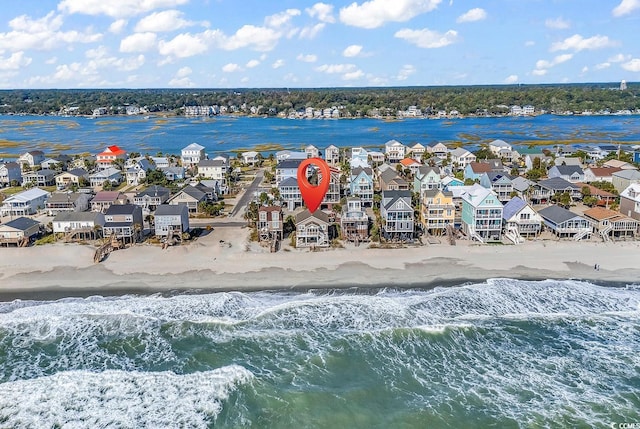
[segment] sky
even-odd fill
[[[321,2],[300,0],[42,0],[3,1],[0,22],[0,89],[73,88],[283,88],[516,84],[640,81],[640,44],[637,37],[640,26],[640,0],[382,0]]]

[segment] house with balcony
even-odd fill
[[[297,178],[289,177],[281,182],[277,187],[279,191],[281,199],[289,211],[293,211],[296,207],[301,207],[303,203],[302,198],[301,192],[298,183]]]
[[[569,182],[559,177],[542,180],[534,184],[530,192],[530,200],[535,204],[541,204],[548,203],[551,199],[551,198],[557,194],[561,194],[565,192],[569,194],[572,200],[581,200],[582,196],[581,189],[577,184]]]
[[[467,165],[473,162],[476,162],[476,157],[474,154],[463,148],[457,148],[449,152],[451,159],[452,164],[457,166],[458,169],[464,170]]]
[[[330,145],[325,148],[324,153],[324,159],[328,165],[336,167],[340,165],[340,151],[338,147],[334,145]]]
[[[204,179],[210,179],[219,181],[222,185],[222,187],[226,189],[228,166],[223,158],[217,158],[210,160],[201,160],[197,167],[198,176]]]
[[[450,191],[445,191],[436,188],[432,189],[427,189],[421,192],[420,217],[420,221],[424,232],[431,235],[445,235],[448,227],[454,227],[455,223],[456,209],[453,200],[453,193]]]
[[[215,189],[209,187],[200,183],[193,185],[188,185],[183,188],[167,201],[169,205],[183,205],[187,206],[189,213],[199,213],[200,211],[199,205],[202,203],[214,203],[218,198]]]
[[[391,168],[387,168],[380,172],[379,173],[378,179],[381,192],[382,191],[392,191],[396,190],[405,191],[411,190],[408,182],[398,175],[395,169]]]
[[[126,195],[118,191],[98,191],[90,202],[91,206],[91,211],[96,212],[105,213],[111,205],[120,205],[129,203],[129,200]]]
[[[426,151],[426,147],[419,143],[415,144],[409,148],[408,153],[410,154],[411,158],[419,162],[422,162],[422,158],[424,154]]]
[[[351,169],[358,167],[364,168],[366,167],[370,167],[368,157],[368,151],[361,147],[355,147],[351,149],[351,153],[350,164]]]
[[[622,214],[632,218],[636,220],[640,220],[640,184],[631,184],[625,189],[620,193],[620,211]]]
[[[283,150],[276,152],[276,159],[278,162],[286,160],[299,160],[300,162],[305,159],[307,159],[306,152],[302,151]]]
[[[278,206],[261,206],[258,210],[258,214],[257,229],[261,243],[267,243],[284,239],[284,216],[282,207]]]
[[[349,184],[349,195],[360,198],[363,205],[367,205],[371,206],[373,202],[374,187],[373,174],[373,170],[369,167],[357,167],[351,169]]]
[[[165,204],[169,199],[171,195],[170,191],[168,188],[157,185],[153,185],[136,194],[133,199],[133,203],[138,206],[139,206],[145,210],[154,210],[161,205]]]
[[[640,221],[624,215],[619,212],[602,207],[594,207],[587,210],[582,214],[595,225],[596,231],[605,242],[623,239],[632,239],[636,237],[640,231]]]
[[[81,212],[89,210],[89,203],[92,195],[86,193],[70,192],[57,192],[51,194],[45,205],[45,207],[50,216],[53,216],[62,212]]]
[[[426,148],[425,148],[427,152],[432,154],[436,157],[442,160],[446,159],[448,154],[449,150],[445,144],[440,142],[432,142],[427,144]]]
[[[414,210],[412,206],[412,198],[411,191],[407,190],[383,190],[381,203],[380,214],[382,221],[381,234],[386,240],[408,242],[413,242],[415,225],[414,224]]]
[[[51,194],[37,187],[8,196],[2,203],[0,209],[0,216],[26,216],[35,214],[46,207],[46,203]]]
[[[260,156],[259,152],[255,151],[249,151],[241,153],[242,163],[245,165],[255,165],[260,160]]]
[[[121,183],[122,179],[122,174],[120,170],[114,167],[109,167],[104,169],[96,171],[95,173],[89,175],[89,180],[90,186],[95,188],[104,186],[105,182],[109,181],[113,185],[117,185]]]
[[[320,152],[318,148],[313,145],[310,144],[305,147],[305,153],[307,158],[316,158],[320,157]]]
[[[377,151],[368,151],[367,153],[367,157],[368,161],[370,161],[372,166],[376,166],[381,164],[385,162],[385,157],[384,153]]]
[[[343,239],[351,242],[358,243],[369,240],[369,218],[363,206],[363,203],[361,199],[357,197],[348,197],[346,203],[346,205],[342,207],[342,211],[340,221],[342,237]]]
[[[555,165],[548,169],[548,178],[561,178],[571,183],[584,182],[584,173],[581,167],[577,166],[569,165]]]
[[[114,237],[121,240],[125,243],[133,243],[138,241],[141,237],[143,225],[143,220],[142,209],[138,206],[131,204],[124,204],[120,205],[111,205],[104,214],[105,222],[103,229],[103,233],[104,237]]]
[[[192,143],[185,147],[181,151],[181,163],[184,168],[190,168],[194,167],[199,164],[200,160],[206,159],[205,149],[206,148],[196,143]]]
[[[37,221],[26,217],[19,217],[0,225],[0,246],[5,245],[8,247],[12,244],[21,247],[28,245],[30,241],[40,233],[41,224]]]
[[[535,237],[541,232],[543,222],[542,218],[533,208],[533,207],[520,197],[514,197],[503,206],[503,218],[504,236],[516,244],[524,243],[524,237]]]
[[[568,238],[576,240],[586,239],[590,238],[593,232],[593,223],[585,217],[576,214],[568,210],[557,205],[552,205],[537,211],[542,218],[545,225],[557,238]]]
[[[53,233],[58,234],[64,234],[64,241],[94,240],[98,238],[102,235],[102,229],[105,222],[103,213],[95,212],[74,212],[68,211],[66,212],[60,212],[53,218],[52,225]]]
[[[511,176],[503,172],[488,171],[490,172],[483,173],[480,179],[480,185],[488,189],[492,189],[498,197],[498,198],[503,204],[511,199],[511,195],[514,191]]]
[[[296,248],[326,248],[330,246],[332,237],[330,235],[330,221],[328,215],[321,210],[317,210],[313,213],[307,209],[296,215],[295,221],[296,227]]]
[[[393,164],[398,163],[405,158],[407,150],[406,146],[396,140],[391,140],[385,143],[385,154],[387,159],[389,163]]]
[[[24,171],[24,166],[28,166],[30,170],[35,167],[40,165],[45,159],[43,151],[38,150],[32,150],[20,155],[17,162]]]
[[[81,168],[75,168],[70,170],[63,172],[55,176],[55,181],[57,189],[66,189],[74,185],[79,187],[81,179],[88,180],[89,173],[85,169]]]
[[[409,170],[411,174],[415,176],[418,170],[422,165],[422,163],[412,158],[405,158],[400,161],[400,163],[402,166],[403,170]]]
[[[22,176],[21,169],[19,164],[15,162],[0,162],[0,187],[5,187],[10,186],[12,182],[22,183]]]
[[[422,194],[424,191],[428,190],[441,189],[443,185],[439,167],[433,167],[422,165],[418,169],[414,175],[413,188],[413,192]]]
[[[127,157],[127,152],[116,145],[113,145],[108,147],[102,152],[96,155],[96,164],[98,169],[108,169],[113,167],[113,163],[119,159],[125,162]]]
[[[41,187],[52,186],[55,184],[55,177],[57,172],[47,169],[43,169],[35,171],[30,171],[22,173],[22,185],[24,186],[28,184]]]
[[[126,170],[126,180],[128,185],[136,186],[140,185],[144,183],[148,172],[156,169],[156,166],[150,161],[145,158],[141,158],[131,163]]]
[[[275,176],[275,183],[278,188],[281,182],[288,178],[297,178],[297,170],[303,160],[297,159],[287,159],[277,163],[276,167]]]
[[[156,207],[154,215],[154,230],[156,237],[169,239],[176,238],[180,241],[182,241],[182,234],[189,232],[190,226],[188,209],[186,205],[177,205],[161,204]]]
[[[333,205],[339,203],[341,198],[340,171],[339,169],[330,166],[329,168],[330,172],[329,185],[328,189],[321,203],[321,207],[319,208],[326,209],[332,210]],[[319,181],[321,182],[325,180],[320,173],[319,176]]]
[[[513,157],[513,147],[506,142],[500,139],[496,139],[489,143],[488,149],[498,158],[506,161],[507,162],[511,162]]]
[[[150,160],[153,165],[158,169],[160,169],[167,168],[171,166],[171,163],[168,157],[164,156],[159,156],[161,157],[150,157]]]
[[[469,239],[474,239],[482,243],[493,242],[500,242],[502,237],[502,228],[503,206],[495,193],[491,190],[476,184],[461,194],[462,205],[461,210],[461,215],[462,229]]]

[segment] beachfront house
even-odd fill
[[[104,214],[105,222],[103,229],[103,233],[104,237],[115,237],[122,240],[125,243],[133,243],[140,239],[143,227],[143,220],[142,209],[138,206],[131,204],[123,204],[121,205],[111,205]]]
[[[411,191],[407,190],[383,190],[381,203],[380,214],[382,221],[381,236],[388,240],[397,241],[413,241],[414,227],[414,211],[412,206]]]
[[[281,199],[288,210],[292,211],[296,208],[302,206],[302,198],[300,190],[297,179],[298,178],[288,177],[281,182],[277,187],[279,191]]]
[[[514,197],[503,206],[503,215],[504,237],[516,244],[524,242],[524,237],[535,237],[541,232],[543,222],[542,218],[533,208],[533,207],[520,197]]]
[[[350,241],[355,243],[359,243],[363,241],[368,241],[369,237],[369,218],[363,206],[362,200],[357,197],[348,197],[346,201],[346,205],[342,207],[342,211],[340,219],[341,233],[344,240]]]
[[[423,156],[426,151],[426,147],[419,143],[415,144],[409,148],[408,153],[410,154],[411,158],[419,162],[421,162]]]
[[[64,164],[64,163],[56,159],[51,158],[47,158],[39,164],[42,169],[48,169],[53,170],[57,172],[61,171]]]
[[[367,205],[371,206],[373,202],[374,187],[373,176],[373,170],[369,167],[357,167],[351,169],[349,187],[350,196],[356,196],[360,198],[363,205]]]
[[[513,149],[511,145],[500,139],[496,139],[489,143],[489,150],[495,155],[499,158],[504,160],[508,162],[511,162],[513,155]]]
[[[555,195],[565,193],[565,192],[569,194],[572,200],[580,200],[582,197],[581,189],[576,183],[571,183],[564,179],[559,177],[542,180],[542,181],[535,183],[530,191],[530,200],[535,204],[543,204],[549,202]]]
[[[98,169],[108,169],[113,167],[113,163],[117,160],[121,160],[125,163],[127,156],[127,152],[116,145],[113,145],[108,147],[102,152],[96,155],[96,164]]]
[[[503,204],[511,199],[511,196],[514,191],[511,176],[503,172],[488,171],[482,174],[480,178],[480,185],[488,189],[492,189],[496,194],[498,198]]]
[[[329,229],[330,223],[328,215],[321,210],[317,210],[313,213],[307,209],[296,215],[295,221],[296,227],[296,248],[317,248],[315,247],[325,248],[330,246],[331,239]]]
[[[98,191],[95,195],[91,201],[91,211],[96,212],[105,213],[110,206],[113,205],[124,204],[129,203],[129,199],[123,194],[117,191]]]
[[[431,235],[444,235],[449,226],[454,227],[456,211],[453,199],[453,195],[451,191],[444,191],[436,188],[424,190],[421,194],[420,209],[420,219],[422,226],[424,232]]]
[[[205,147],[202,146],[196,143],[192,143],[187,146],[181,149],[181,163],[184,168],[191,168],[195,166],[202,160],[206,158]]]
[[[383,152],[375,151],[368,151],[367,154],[367,158],[371,163],[372,166],[376,166],[382,164],[385,160],[385,156]]]
[[[100,237],[102,233],[102,229],[105,223],[104,213],[95,212],[60,212],[54,218],[52,222],[53,233],[58,234],[64,234],[64,241],[75,241],[91,239],[96,239]]]
[[[80,186],[80,182],[86,180],[88,183],[88,178],[89,174],[86,169],[80,168],[75,168],[70,170],[63,172],[55,176],[55,180],[56,186],[59,190],[68,188],[74,185],[78,187]]]
[[[69,192],[56,192],[51,194],[45,205],[47,211],[50,217],[62,212],[80,212],[87,211],[89,207],[89,202],[91,198],[91,195],[87,193]]]
[[[619,239],[635,238],[640,231],[640,221],[624,215],[619,212],[602,207],[594,207],[585,211],[583,215],[594,224],[597,232],[604,241],[609,241]]]
[[[438,142],[432,142],[427,144],[426,151],[436,157],[442,160],[446,159],[449,151],[447,147],[444,143]]]
[[[139,206],[145,210],[156,210],[156,208],[169,200],[171,194],[169,189],[158,185],[153,185],[136,194],[133,199],[133,203],[138,206]]]
[[[324,159],[328,165],[338,167],[340,162],[340,149],[334,145],[330,145],[325,148],[324,153]]]
[[[298,168],[302,161],[303,160],[297,159],[287,159],[277,163],[275,173],[275,183],[277,188],[281,182],[288,178],[297,178],[297,174]]]
[[[44,187],[49,186],[53,186],[55,183],[55,177],[57,172],[47,169],[42,169],[35,171],[27,171],[22,173],[22,186],[26,186],[28,185]]]
[[[170,239],[174,237],[181,241],[182,239],[182,234],[189,232],[190,225],[189,220],[189,212],[186,205],[177,205],[161,204],[156,207],[154,215],[154,230],[156,237]]]
[[[204,179],[210,179],[219,181],[223,185],[222,187],[226,189],[226,185],[228,166],[223,157],[207,160],[201,160],[197,167],[198,176]]]
[[[640,184],[640,171],[632,169],[625,169],[612,174],[612,183],[615,189],[620,193],[626,189],[633,184]]]
[[[158,169],[162,169],[167,168],[171,166],[171,163],[168,157],[164,156],[159,156],[161,157],[150,157],[150,159],[153,165]]]
[[[202,203],[211,203],[217,201],[217,196],[215,189],[208,187],[201,183],[193,185],[188,185],[181,189],[178,193],[168,200],[168,204],[173,205],[183,205],[187,206],[189,213],[199,213],[200,210],[199,205]]]
[[[425,190],[442,189],[442,180],[439,167],[432,167],[421,165],[417,170],[417,171],[414,175],[413,188],[413,192],[422,194]]]
[[[406,191],[410,189],[409,183],[401,177],[398,174],[395,169],[391,168],[387,168],[382,170],[379,174],[378,179],[381,192],[382,191],[388,191],[399,190]]]
[[[630,185],[620,193],[620,212],[623,214],[636,220],[640,220],[640,184],[635,183]]]
[[[109,167],[97,171],[94,173],[89,175],[89,180],[90,186],[95,188],[104,186],[105,182],[109,182],[113,185],[118,185],[122,180],[122,176],[121,171],[117,168],[113,167]]]
[[[468,188],[465,192],[461,193],[462,204],[461,213],[462,229],[469,239],[474,239],[482,243],[491,242],[500,242],[502,234],[502,226],[503,206],[495,193],[491,190],[476,184]]]
[[[36,187],[15,194],[8,197],[4,200],[0,209],[0,215],[5,216],[26,216],[36,214],[39,210],[43,210],[46,206],[46,202],[49,198],[51,194],[48,192]]]
[[[20,155],[17,162],[23,170],[29,169],[33,169],[35,166],[39,166],[45,159],[43,151],[38,150],[32,150]]]
[[[548,178],[555,178],[559,177],[571,183],[584,182],[584,173],[581,167],[577,166],[569,165],[555,165],[548,169]]]
[[[558,238],[570,238],[577,241],[586,238],[590,238],[593,231],[593,226],[591,221],[564,208],[557,205],[552,205],[537,211],[542,218],[546,227]]]
[[[395,140],[390,140],[385,143],[385,154],[387,159],[389,163],[394,164],[399,162],[405,158],[407,149],[405,145],[401,143],[394,139]]]
[[[259,207],[258,212],[257,232],[258,232],[260,241],[263,243],[273,243],[283,239],[284,235],[284,216],[282,207],[273,205],[274,206],[263,206]]]
[[[452,164],[460,169],[464,169],[466,166],[472,162],[476,162],[476,157],[474,154],[463,148],[457,148],[449,152],[451,159]]]
[[[241,153],[242,163],[245,165],[255,165],[260,160],[260,156],[259,152],[255,151],[249,151]]]
[[[0,187],[4,187],[11,186],[12,182],[15,184],[19,184],[22,183],[22,175],[20,167],[17,162],[5,162],[7,163],[0,162]]]
[[[307,145],[304,150],[307,158],[316,158],[320,156],[320,153],[317,147],[313,145]]]
[[[36,236],[40,233],[40,228],[41,226],[39,222],[29,218],[23,217],[22,216],[0,225],[0,245],[5,245],[8,247],[11,243],[21,247],[28,245],[32,238]]]

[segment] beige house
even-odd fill
[[[81,178],[88,179],[88,173],[85,169],[79,168],[69,170],[61,173],[55,176],[55,182],[58,189],[64,189],[74,185],[80,186],[80,182]]]
[[[328,214],[318,210],[313,213],[306,209],[296,216],[296,248],[312,248],[321,247],[325,248],[330,246],[329,223],[330,225]]]
[[[6,245],[15,244],[19,246],[24,246],[28,244],[30,239],[35,236],[40,232],[40,223],[32,219],[24,217],[19,217],[6,223],[0,225],[0,245]]]
[[[455,206],[453,202],[453,194],[449,191],[444,191],[436,189],[427,189],[422,194],[420,212],[421,221],[424,231],[429,234],[436,235],[444,235],[448,226],[454,227],[455,217]]]

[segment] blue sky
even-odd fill
[[[518,83],[609,82],[640,80],[640,47],[637,36],[640,25],[640,0],[487,0],[480,2],[457,0],[385,0],[317,2],[304,0],[41,0],[4,2],[0,28],[0,88],[148,88],[193,87],[222,88],[462,85]]]

